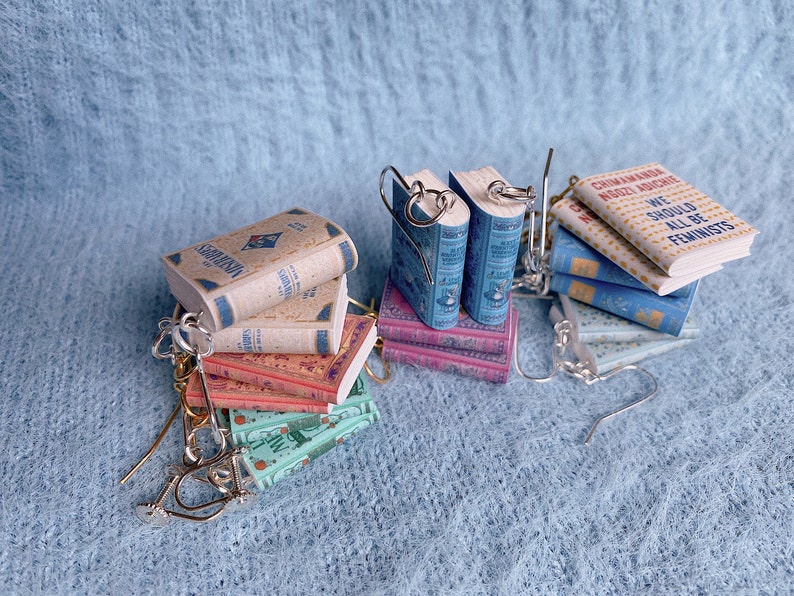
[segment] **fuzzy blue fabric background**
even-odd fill
[[[794,9],[790,1],[503,2],[399,1],[123,2],[88,0],[70,3],[6,0],[0,7],[0,186],[1,419],[0,580],[13,593],[511,593],[791,593],[794,589],[794,468],[792,299],[794,295],[792,188]],[[703,335],[693,346],[646,362],[661,384],[657,398],[603,425],[588,448],[581,443],[594,418],[636,397],[644,384],[630,373],[588,388],[570,377],[535,386],[513,374],[506,386],[395,365],[392,383],[372,388],[384,420],[265,493],[253,507],[202,526],[177,521],[161,531],[142,525],[133,513],[135,502],[154,499],[164,481],[163,465],[179,460],[181,433],[174,427],[153,459],[124,487],[118,481],[150,445],[175,403],[170,367],[149,355],[158,320],[173,308],[158,256],[300,205],[328,216],[350,233],[361,254],[361,265],[349,278],[351,297],[379,296],[390,260],[390,220],[377,195],[378,173],[389,163],[406,173],[428,167],[439,173],[494,165],[513,185],[540,184],[548,147],[555,147],[549,189],[559,191],[569,178],[659,161],[760,229],[752,255],[703,280],[695,307]],[[523,366],[538,375],[549,370],[552,336],[543,302],[520,302]]]

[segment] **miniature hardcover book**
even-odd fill
[[[331,411],[333,404],[324,401],[302,397],[275,390],[212,374],[207,374],[206,379],[210,397],[214,407],[245,410],[291,412],[324,414]],[[189,379],[186,391],[186,401],[191,407],[203,408],[206,404],[198,376],[194,374]]]
[[[422,321],[430,327],[437,329],[449,329],[457,324],[463,276],[470,211],[465,202],[453,194],[447,203],[448,207],[437,223],[427,226],[417,226],[411,223],[405,215],[405,208],[409,200],[409,192],[395,179],[393,186],[393,209],[397,222],[392,223],[392,258],[390,277]],[[439,209],[435,201],[436,193],[450,190],[429,169],[404,177],[409,186],[418,181],[430,192],[420,201],[413,203],[410,212],[416,220],[425,221],[439,215]],[[419,254],[403,230],[410,234],[421,250],[432,276],[432,285],[428,279]]]
[[[593,373],[599,375],[603,375],[616,369],[631,364],[635,364],[647,358],[665,353],[690,344],[696,340],[690,339],[683,339],[667,336],[667,338],[649,341],[623,341],[592,343],[587,343],[573,339],[569,347],[576,356],[580,363]],[[553,303],[550,309],[549,318],[551,323],[555,324],[564,319],[569,320],[575,329],[578,322],[565,315],[559,304]]]
[[[348,302],[346,274],[313,288],[309,289],[282,303],[213,333],[212,338],[214,351],[221,353],[280,353],[303,354],[335,354],[339,349]]]
[[[692,305],[699,281],[690,285],[687,295],[678,297],[672,296],[658,296],[653,293],[590,279],[576,277],[560,273],[554,273],[551,278],[550,289],[555,292],[567,295],[574,299],[671,335],[678,336],[681,332]]]
[[[247,444],[274,435],[285,434],[292,431],[315,427],[329,421],[328,417],[323,414],[332,413],[336,416],[349,417],[371,413],[373,409],[373,402],[367,386],[364,374],[360,374],[344,403],[340,405],[332,405],[330,411],[319,414],[311,414],[294,412],[262,411],[239,409],[230,409],[228,416],[230,429],[234,443],[238,445]]]
[[[566,229],[642,283],[658,295],[666,295],[676,291],[705,276],[722,268],[719,264],[708,265],[672,278],[587,207],[573,197],[565,197],[554,204],[550,211],[552,218],[559,223],[557,230]]]
[[[348,234],[330,220],[300,208],[293,208],[270,218],[218,237],[163,256],[162,261],[171,292],[187,311],[201,313],[200,322],[213,332],[249,318],[266,309],[277,305],[307,289],[311,289],[353,270],[358,262],[357,252]]]
[[[518,316],[515,309],[511,309],[510,320],[510,335],[503,352],[497,354],[470,351],[446,347],[394,341],[384,339],[382,353],[384,361],[418,366],[435,370],[468,376],[496,383],[506,383],[509,377],[513,347],[513,339],[517,330]]]
[[[312,399],[339,404],[345,400],[377,339],[375,319],[367,316],[347,314],[340,349],[336,355],[312,354],[303,354],[216,353],[203,359],[205,372],[282,392]]]
[[[508,349],[510,338],[510,320],[497,325],[485,325],[474,321],[462,307],[459,311],[457,325],[447,330],[439,330],[429,327],[422,322],[387,275],[379,309],[378,324],[379,335],[385,339],[398,342],[424,344],[431,346],[440,346],[477,352],[501,354]],[[508,292],[507,301],[511,303],[511,297]]]
[[[590,344],[607,342],[671,340],[675,337],[629,320],[570,298],[561,293],[558,297],[562,311],[566,319],[573,323],[572,335],[575,341]],[[691,312],[686,318],[682,331],[678,334],[678,339],[694,339],[699,336],[700,328]]]
[[[640,289],[648,291],[653,291],[647,286],[563,227],[556,224],[553,233],[553,238],[549,261],[549,267],[552,272],[566,273],[572,275]],[[668,293],[667,295],[684,295],[687,291],[685,286]]]
[[[488,190],[491,183],[498,181],[506,184],[500,174],[491,165],[478,170],[463,172],[449,172],[449,187],[465,201],[470,211],[470,219],[461,300],[462,305],[475,321],[488,325],[503,324],[507,318],[510,306],[508,299],[518,253],[526,208],[524,203],[489,197]]]
[[[335,447],[341,444],[353,435],[378,421],[380,414],[375,404],[371,402],[371,412],[362,415],[347,417],[330,414],[316,426],[265,437],[250,443],[251,450],[243,456],[244,463],[259,489],[264,490],[284,478],[298,471]]]
[[[573,195],[669,275],[673,276],[747,256],[757,230],[720,205],[710,197],[657,163],[586,177],[574,184]]]

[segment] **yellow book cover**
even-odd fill
[[[690,184],[682,180],[657,162],[641,166],[587,177],[578,181],[573,188],[573,195],[669,275],[673,276],[747,256],[757,230],[720,205],[713,199]]]

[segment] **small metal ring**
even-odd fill
[[[534,187],[530,185],[524,188],[509,186],[502,180],[495,180],[488,186],[487,195],[490,199],[498,201],[503,199],[512,202],[527,203],[531,203],[535,201],[537,197]]]
[[[173,340],[181,350],[194,356],[198,355],[204,357],[210,356],[214,351],[211,331],[198,322],[200,314],[192,313],[184,313],[180,319],[178,324],[171,326],[171,334]],[[197,331],[203,338],[206,342],[206,349],[202,351],[197,344],[191,345],[186,337],[190,330]]]
[[[409,198],[404,207],[404,214],[407,220],[416,227],[428,227],[438,222],[444,215],[454,204],[456,199],[453,192],[450,190],[439,191],[434,189],[425,189],[424,185],[417,180],[412,183]],[[439,210],[436,215],[426,220],[420,220],[414,217],[411,211],[413,205],[423,200],[428,195],[435,196],[435,205]],[[451,203],[449,198],[451,196]]]

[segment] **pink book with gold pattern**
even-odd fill
[[[275,391],[341,405],[345,400],[377,339],[377,332],[374,318],[347,313],[340,348],[336,355],[321,354],[217,353],[203,360],[204,368],[207,373],[256,385]]]
[[[210,374],[207,378],[207,385],[212,403],[217,408],[225,408],[247,410],[312,413],[322,414],[330,412],[333,405],[327,402],[291,395],[242,382]],[[198,377],[195,373],[190,379],[186,391],[186,400],[189,405],[195,407],[205,407],[205,401]]]

